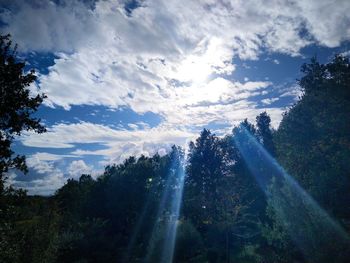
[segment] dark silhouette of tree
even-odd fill
[[[27,167],[25,161],[25,156],[16,155],[11,148],[13,142],[16,136],[20,136],[23,131],[34,131],[40,133],[44,132],[45,128],[40,124],[40,120],[31,116],[38,108],[46,96],[42,94],[31,96],[29,86],[35,81],[36,77],[33,70],[28,73],[24,72],[25,63],[17,60],[16,46],[13,47],[10,39],[10,35],[0,35],[0,256],[0,261],[5,262],[23,262],[42,254],[44,250],[51,251],[49,247],[50,239],[45,233],[52,233],[52,227],[53,219],[45,224],[44,222],[51,216],[48,214],[43,215],[35,220],[30,220],[36,215],[32,211],[38,211],[37,203],[32,204],[30,199],[26,196],[26,191],[4,186],[5,176],[9,169],[15,168],[27,173]],[[19,223],[24,221],[23,227],[18,227]],[[37,245],[32,247],[35,242]]]
[[[223,157],[220,150],[219,139],[208,130],[204,129],[194,143],[190,143],[188,158],[186,186],[186,191],[192,196],[193,200],[187,200],[193,204],[190,210],[193,215],[192,220],[198,224],[204,226],[212,223],[219,215],[218,211],[219,191],[219,185],[220,181],[225,175],[223,168]]]
[[[24,72],[25,63],[21,62],[16,59],[16,46],[13,47],[9,35],[0,36],[0,182],[6,172],[11,168],[16,168],[26,173],[27,169],[25,162],[25,156],[18,155],[14,156],[15,153],[11,150],[11,146],[15,137],[21,135],[22,131],[34,131],[40,133],[45,132],[45,128],[40,124],[40,120],[32,116],[41,104],[46,96],[42,93],[35,96],[31,96],[29,87],[36,79],[34,69],[27,73]]]
[[[271,155],[275,155],[275,152],[273,140],[273,136],[271,126],[271,119],[269,115],[265,112],[260,113],[256,118],[256,123],[257,129],[256,133],[258,138],[260,142],[264,147]]]
[[[348,59],[340,56],[335,56],[332,62],[325,64],[320,64],[314,57],[309,64],[302,65],[303,77],[298,81],[303,93],[301,99],[284,116],[279,128],[276,132],[275,137],[276,152],[277,158],[290,175],[294,177],[309,194],[349,232],[350,212],[349,206],[350,200],[350,178],[349,174],[350,168],[350,64]],[[304,259],[312,262],[347,262],[349,257],[350,249],[343,249],[341,240],[331,240],[331,235],[324,229],[313,236],[314,240],[327,240],[327,244],[317,245],[309,257]],[[273,229],[278,231],[270,231],[270,239],[275,241],[282,238],[285,249],[278,254],[287,254],[292,251],[294,244],[280,226],[286,225],[268,208],[268,216],[274,220]],[[280,193],[283,198],[291,195],[287,186],[277,184],[277,189],[273,189],[273,193]],[[276,194],[269,199],[269,207],[278,204],[283,206],[283,200]],[[304,228],[300,228],[293,234],[308,233],[313,233],[312,225],[308,222]],[[312,214],[308,214],[310,220],[316,225],[317,219]],[[271,233],[276,233],[275,239],[271,238]],[[294,206],[300,205],[295,202]]]
[[[350,152],[349,148],[350,140],[350,64],[348,59],[337,55],[329,64],[321,65],[313,58],[310,64],[303,65],[302,70],[304,75],[299,82],[300,86],[304,93],[301,99],[284,117],[276,134],[277,157],[290,174],[296,177],[301,184],[306,189],[326,208],[333,214],[341,217],[350,218],[350,211],[344,208],[350,201],[350,192],[346,190],[350,188],[350,179],[349,175],[350,165]]]

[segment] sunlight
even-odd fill
[[[346,232],[336,221],[332,219],[324,209],[320,207],[316,201],[292,178],[249,132],[242,124],[234,137],[234,142],[242,155],[249,169],[254,176],[259,185],[266,195],[273,200],[273,206],[274,212],[295,244],[303,253],[305,257],[313,262],[318,262],[322,261],[314,253],[325,248],[326,252],[323,257],[336,259],[339,253],[339,248],[346,249],[350,244],[350,239]],[[329,247],[330,242],[338,245],[331,249]],[[306,233],[299,230],[305,228],[309,229]],[[271,182],[275,183],[274,189]]]
[[[204,83],[207,81],[212,71],[211,67],[207,60],[204,56],[202,57],[195,56],[191,56],[181,63],[180,69],[178,73],[179,75],[179,79],[180,79],[191,82],[192,85],[196,85]]]
[[[233,93],[237,92],[237,88],[230,81],[220,77],[219,77],[201,85],[194,85],[187,87],[181,87],[177,88],[176,93],[178,97],[178,104],[182,106],[190,105],[194,105],[203,102],[212,103],[216,103],[222,100],[227,100],[230,96],[234,96]]]
[[[228,51],[225,47],[224,40],[214,37],[208,39],[203,39],[197,46],[193,53],[189,55],[181,62],[179,67],[175,74],[174,78],[185,82],[189,82],[193,85],[202,85],[208,82],[211,78],[213,74],[220,74],[224,73],[230,75],[234,69],[234,66],[231,62],[231,55],[232,51]]]
[[[165,237],[165,241],[161,259],[161,263],[166,263],[173,262],[175,244],[177,231],[178,222],[180,214],[180,209],[182,201],[183,190],[184,186],[185,174],[185,168],[184,170],[185,165],[183,165],[180,170],[177,176],[176,181],[176,185],[173,199],[171,202],[170,216],[167,223],[166,228]]]
[[[173,162],[169,171],[164,190],[161,197],[156,218],[156,222],[154,223],[145,260],[145,262],[153,262],[168,263],[173,261],[178,222],[180,214],[185,177],[185,165],[184,160],[177,160],[176,159],[171,161]]]

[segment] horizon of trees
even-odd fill
[[[173,200],[178,198],[179,176],[185,172],[181,211],[176,223],[177,229],[173,262],[208,262],[212,263],[231,262],[313,262],[317,263],[348,262],[350,257],[350,65],[348,57],[337,56],[330,62],[322,65],[314,59],[300,68],[304,76],[298,81],[303,93],[299,101],[286,112],[277,131],[271,128],[271,119],[265,111],[258,115],[254,124],[245,119],[224,137],[218,137],[205,128],[196,140],[190,143],[187,158],[182,148],[174,145],[169,153],[163,156],[156,154],[151,157],[130,157],[121,164],[107,166],[103,174],[96,179],[84,174],[77,180],[71,179],[51,197],[28,196],[25,191],[3,186],[0,190],[0,262],[154,262],[169,263],[169,259],[164,257],[164,245],[167,241],[167,225],[174,219]],[[42,94],[36,102],[36,108],[43,100]],[[22,66],[17,72],[22,73]],[[2,184],[5,177],[0,177]]]

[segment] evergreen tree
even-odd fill
[[[186,212],[186,206],[185,209],[185,213],[192,214],[191,219],[198,226],[204,227],[205,225],[212,224],[214,220],[217,220],[218,213],[219,195],[219,182],[224,176],[223,157],[219,148],[219,139],[208,130],[204,129],[196,140],[196,143],[191,142],[189,148],[186,184],[185,189],[187,197],[186,201],[191,204]]]
[[[274,145],[273,140],[273,135],[271,127],[271,119],[269,115],[265,112],[260,113],[256,118],[257,132],[256,130],[257,137],[260,142],[268,152],[272,155],[276,154],[275,153]]]

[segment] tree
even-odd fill
[[[237,155],[234,167],[234,174],[241,197],[241,204],[245,207],[243,215],[243,220],[242,225],[236,239],[239,240],[240,247],[237,253],[236,260],[239,262],[261,262],[259,254],[263,254],[266,247],[262,234],[261,225],[266,219],[265,213],[266,207],[266,198],[263,186],[271,175],[269,169],[261,164],[262,160],[261,154],[257,151],[256,142],[260,143],[265,148],[263,135],[268,134],[270,129],[270,118],[266,113],[262,113],[256,117],[256,125],[249,122],[246,119],[232,130],[232,140],[237,151]]]
[[[2,181],[5,172],[12,168],[16,168],[27,173],[27,167],[25,161],[25,156],[18,155],[14,156],[11,146],[15,137],[21,135],[22,131],[33,131],[39,133],[45,132],[45,128],[40,123],[40,119],[31,116],[38,108],[46,97],[44,94],[31,95],[29,87],[36,79],[34,69],[27,73],[24,72],[25,63],[16,59],[17,51],[16,53],[17,46],[12,47],[12,42],[9,35],[0,36],[0,181]]]
[[[303,65],[302,70],[304,75],[299,82],[300,86],[304,93],[301,99],[283,118],[275,137],[278,160],[289,173],[296,178],[299,182],[321,205],[338,218],[348,221],[350,217],[350,211],[343,208],[348,206],[350,195],[348,190],[350,186],[349,170],[350,166],[350,119],[349,115],[350,107],[350,61],[346,58],[336,56],[331,63],[321,65],[313,58],[310,64]]]
[[[191,219],[196,225],[204,227],[205,225],[212,224],[215,219],[219,216],[218,212],[219,196],[219,185],[220,181],[225,175],[223,168],[223,160],[219,143],[219,138],[214,135],[209,130],[204,129],[194,143],[192,141],[189,146],[187,173],[185,194],[188,201],[191,206],[187,207],[185,203],[184,213],[194,214]]]
[[[260,142],[271,155],[274,155],[275,149],[274,151],[273,136],[272,131],[270,126],[271,120],[270,116],[265,112],[260,113],[256,118],[257,130],[257,136]]]
[[[314,57],[309,64],[302,65],[303,76],[300,80],[299,84],[303,92],[301,99],[285,114],[279,128],[275,134],[276,155],[279,162],[317,202],[325,210],[344,227],[345,231],[349,231],[350,214],[349,205],[350,196],[349,192],[350,182],[349,172],[350,168],[350,119],[349,115],[350,107],[350,63],[348,59],[337,55],[330,63],[320,65]],[[304,240],[309,240],[308,245],[315,248],[308,251],[307,258],[310,262],[347,262],[349,257],[350,249],[343,249],[343,242],[341,238],[336,239],[335,233],[326,230],[319,221],[321,217],[303,208],[304,202],[298,202],[292,191],[285,185],[275,187],[274,191],[281,194],[272,194],[268,201],[269,205],[290,211],[292,204],[299,218],[287,217],[287,220],[281,220],[281,216],[275,213],[267,213],[272,222],[272,229],[281,229],[271,240],[276,241],[282,236],[283,241],[286,245],[286,234],[284,229],[279,227],[300,219],[304,219],[295,231],[290,231],[294,237],[306,233]],[[294,201],[289,203],[283,201],[289,199]],[[285,250],[290,251],[290,247],[286,246]],[[323,244],[324,239],[327,244]]]
[[[0,237],[0,254],[4,255],[3,262],[17,262],[23,249],[21,242],[24,242],[25,235],[17,225],[17,221],[22,219],[17,207],[13,204],[19,196],[22,201],[26,199],[26,192],[22,190],[16,190],[11,187],[4,187],[4,176],[9,169],[16,168],[27,173],[27,169],[24,156],[16,155],[11,147],[15,137],[21,135],[22,131],[34,131],[40,133],[44,132],[45,128],[40,124],[40,120],[31,116],[38,108],[46,96],[42,93],[35,96],[31,95],[29,87],[36,79],[35,73],[32,69],[28,74],[24,72],[25,63],[21,62],[16,59],[17,51],[16,53],[17,45],[13,47],[10,39],[10,35],[0,35]],[[24,205],[20,203],[18,206]]]

